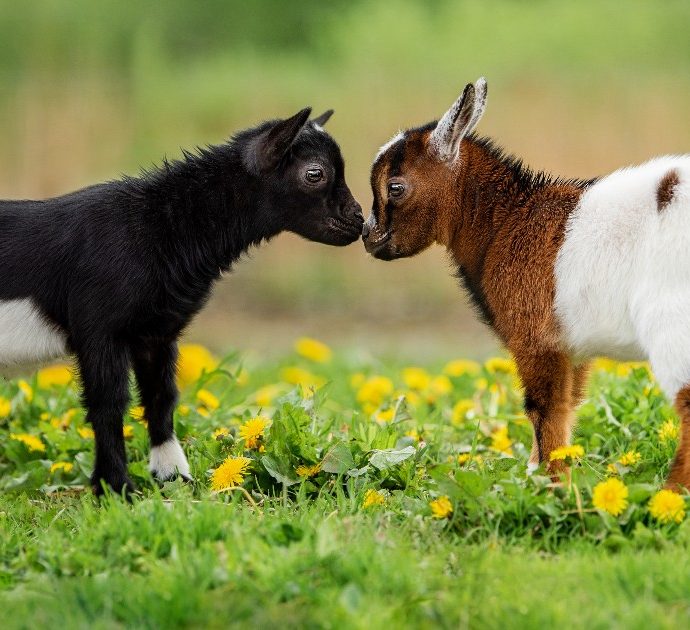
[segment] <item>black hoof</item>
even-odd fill
[[[124,476],[109,480],[104,477],[93,477],[92,482],[93,490],[96,496],[100,497],[109,492],[123,496],[131,501],[132,496],[138,492],[137,487],[126,475]]]

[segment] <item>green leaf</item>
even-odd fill
[[[270,456],[266,455],[262,457],[261,462],[268,473],[280,483],[286,486],[294,485],[300,481],[295,472],[291,470],[289,466],[283,465]]]
[[[491,482],[490,480],[483,478],[478,474],[472,471],[464,470],[458,470],[455,474],[455,479],[460,488],[467,494],[475,498],[484,493],[489,486]]]
[[[370,460],[371,465],[372,465],[380,470],[385,470],[397,465],[415,455],[416,451],[415,446],[409,446],[397,450],[393,449],[377,450],[373,451]]]
[[[328,473],[343,474],[354,468],[355,464],[349,447],[344,442],[338,442],[330,449],[324,457],[321,464],[321,470]]]

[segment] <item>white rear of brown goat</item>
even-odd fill
[[[388,260],[415,255],[435,242],[447,247],[480,313],[513,353],[525,388],[525,409],[536,430],[530,465],[545,462],[554,475],[564,469],[559,461],[550,462],[550,452],[570,441],[574,405],[581,399],[589,358],[602,355],[620,359],[648,359],[664,392],[674,401],[683,423],[683,437],[668,482],[671,487],[690,486],[690,156],[667,156],[590,181],[564,180],[531,171],[517,159],[506,155],[489,140],[471,134],[486,105],[486,82],[482,79],[470,85],[439,121],[400,133],[381,149],[372,167],[373,209],[364,231],[365,246],[375,257]]]

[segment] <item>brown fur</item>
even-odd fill
[[[557,254],[564,237],[566,222],[584,190],[583,182],[551,180],[541,174],[532,174],[513,160],[505,158],[487,142],[471,136],[462,141],[459,162],[451,164],[430,158],[427,146],[431,127],[408,131],[404,144],[391,149],[394,160],[387,155],[375,164],[372,174],[377,225],[369,239],[381,238],[390,227],[392,235],[384,251],[374,251],[377,257],[388,259],[414,255],[437,241],[448,249],[486,318],[514,356],[525,390],[526,412],[534,427],[535,437],[531,460],[546,463],[552,450],[569,443],[574,419],[574,405],[581,399],[587,372],[586,366],[575,368],[561,346],[558,323],[554,315],[555,281],[553,271]],[[387,199],[387,186],[391,179],[404,181],[409,189],[400,200]],[[549,462],[549,469],[554,474],[563,471],[563,462]]]
[[[675,189],[680,180],[677,171],[671,170],[662,178],[659,184],[656,197],[657,197],[658,211],[660,212],[664,210],[672,201]]]
[[[690,386],[686,386],[677,394],[675,402],[675,407],[680,418],[681,424],[680,442],[677,451],[666,485],[667,489],[677,490],[681,487],[690,488]]]

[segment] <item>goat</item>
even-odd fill
[[[666,484],[671,488],[690,487],[690,325],[686,320],[690,305],[690,155],[660,157],[638,166],[628,167],[601,178],[585,180],[555,178],[529,169],[517,158],[505,155],[492,141],[471,133],[485,111],[487,84],[483,78],[468,86],[439,121],[402,132],[381,148],[370,173],[375,203],[362,233],[366,250],[378,259],[389,260],[415,255],[435,243],[446,247],[480,315],[490,325],[514,357],[525,391],[524,406],[535,431],[529,469],[545,462],[554,478],[566,469],[562,462],[548,462],[551,451],[570,442],[575,406],[580,400],[586,383],[588,361],[599,354],[622,360],[648,359],[662,389],[674,402],[682,422],[682,438]]]
[[[95,433],[95,465],[91,482],[98,495],[107,487],[130,494],[135,488],[128,476],[121,421],[128,405],[129,368],[133,369],[148,425],[151,447],[150,470],[157,479],[190,478],[189,465],[173,430],[173,413],[177,398],[175,379],[178,338],[195,314],[204,306],[214,282],[248,249],[286,230],[321,243],[342,246],[358,240],[363,223],[362,211],[345,182],[343,158],[336,142],[322,127],[332,114],[330,110],[309,122],[310,107],[287,119],[269,121],[243,131],[224,144],[204,148],[142,174],[92,186],[64,196],[40,201],[0,201],[0,372],[9,373],[67,355],[75,356],[82,383],[82,398]]]

